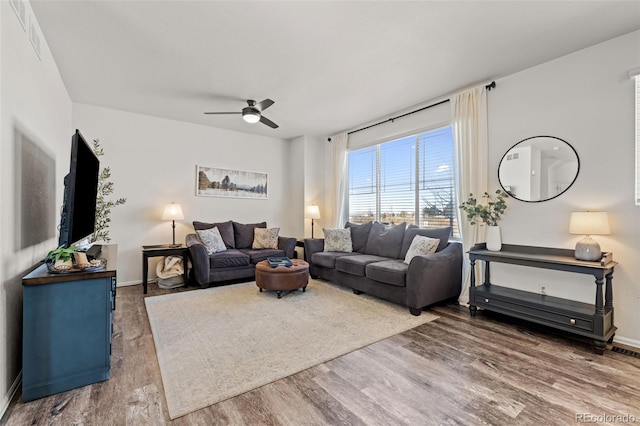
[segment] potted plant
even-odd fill
[[[61,246],[54,250],[50,251],[47,255],[47,264],[53,264],[53,268],[57,270],[65,270],[73,268],[73,262],[72,257],[77,248],[75,245],[73,245],[67,248]]]
[[[482,197],[487,199],[487,204],[479,204],[477,200],[472,193],[469,196],[468,200],[458,207],[466,213],[471,225],[475,225],[479,221],[487,225],[486,236],[486,244],[488,250],[497,251],[501,250],[501,244],[500,229],[498,225],[499,220],[506,210],[507,206],[505,201],[509,195],[500,189],[495,191],[495,197],[486,192]]]
[[[110,242],[109,230],[111,209],[115,207],[126,203],[126,198],[119,198],[113,201],[109,196],[114,192],[114,184],[109,179],[111,176],[110,167],[104,167],[101,171],[99,176],[96,206],[96,210],[95,229],[93,234],[89,238],[89,242],[94,242],[99,241]],[[97,158],[104,155],[104,151],[100,144],[100,140],[96,138],[93,142],[93,150]]]

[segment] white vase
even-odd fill
[[[500,226],[487,226],[486,231],[486,248],[491,251],[500,251],[502,246],[500,231]]]

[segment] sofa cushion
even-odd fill
[[[416,235],[413,240],[408,250],[404,259],[404,264],[405,262],[408,266],[413,258],[414,257],[420,255],[425,255],[435,253],[439,244],[440,240],[438,239]]]
[[[451,234],[451,227],[430,227],[426,228],[410,227],[405,232],[399,259],[400,258],[404,259],[409,248],[415,236],[418,235],[441,240],[436,251],[436,252],[440,251],[447,246],[450,234]]]
[[[365,249],[365,253],[367,254],[395,259],[400,258],[400,253],[405,232],[406,224],[405,222],[394,226],[387,226],[378,222],[374,222],[370,230]]]
[[[370,279],[392,285],[402,287],[406,286],[406,274],[409,266],[402,261],[404,260],[396,259],[393,260],[389,260],[371,263],[366,266],[366,276]]]
[[[210,229],[199,230],[195,230],[198,236],[206,248],[207,254],[212,255],[210,254],[221,252],[226,250],[227,248],[217,227],[214,227]]]
[[[331,269],[335,269],[336,261],[337,258],[345,256],[357,255],[359,253],[351,252],[353,253],[335,252],[317,252],[312,254],[311,259],[311,263],[327,268]]]
[[[279,228],[260,228],[256,227],[254,230],[254,239],[252,245],[252,249],[278,249],[278,240]]]
[[[257,223],[251,224],[242,224],[234,221],[233,224],[235,244],[235,248],[242,249],[250,249],[252,246],[254,238],[254,228],[267,228],[266,222]]]
[[[351,236],[351,228],[337,229],[329,229],[323,228],[324,236],[324,252],[352,252],[353,250]]]
[[[222,268],[229,267],[248,266],[250,263],[250,257],[247,255],[235,249],[229,249],[225,251],[212,254],[209,256],[210,264],[210,268]]]
[[[338,257],[336,260],[336,270],[358,276],[365,276],[365,269],[368,264],[383,261],[390,259],[384,257],[364,254],[357,254],[355,255]]]
[[[193,226],[196,231],[201,230],[210,229],[214,227],[217,227],[227,248],[235,248],[234,231],[232,221],[223,222],[219,223],[208,223],[196,221],[193,221]]]
[[[368,238],[373,222],[370,222],[362,224],[357,224],[348,222],[345,226],[347,228],[351,228],[352,247],[354,252],[364,253]]]
[[[284,257],[286,253],[282,250],[276,249],[240,249],[240,251],[249,257],[252,264],[255,264],[261,261],[265,260],[269,257]]]

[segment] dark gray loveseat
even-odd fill
[[[305,239],[305,256],[310,265],[310,273],[314,278],[318,277],[353,289],[356,294],[363,292],[408,307],[413,315],[419,315],[424,307],[446,300],[457,298],[461,292],[463,252],[461,243],[448,242],[451,228],[419,228],[414,225],[405,228],[405,223],[391,227],[378,223],[370,223],[359,225],[348,223],[347,227],[351,229],[353,252],[324,252],[324,239]],[[403,262],[413,239],[417,235],[440,239],[436,253],[414,257],[408,265]]]
[[[252,249],[255,228],[267,228],[266,222],[250,224],[243,224],[232,221],[217,223],[208,223],[193,221],[194,230],[210,229],[217,226],[227,250],[209,255],[205,247],[195,233],[186,235],[186,243],[191,255],[193,277],[198,285],[203,289],[214,283],[243,279],[250,280],[255,279],[255,264],[269,257],[286,256],[292,258],[295,249],[296,239],[278,236],[278,249]]]

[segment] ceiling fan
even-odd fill
[[[204,112],[204,114],[242,114],[242,118],[248,123],[257,123],[258,121],[274,129],[279,127],[277,124],[263,116],[261,113],[275,103],[270,99],[266,99],[257,103],[253,100],[247,100],[248,106],[243,108],[241,112]]]

